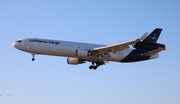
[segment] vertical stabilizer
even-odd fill
[[[141,42],[150,43],[156,43],[161,33],[162,29],[161,28],[157,28],[149,34],[146,39],[145,39]]]

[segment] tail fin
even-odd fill
[[[147,39],[145,39],[141,42],[150,43],[156,43],[161,33],[162,29],[160,28],[155,28],[157,29],[153,29],[155,30],[151,32],[146,38]]]

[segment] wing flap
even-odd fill
[[[111,45],[101,47],[95,48],[91,51],[93,51],[101,53],[102,52],[111,52],[115,53],[121,51],[125,49],[128,49],[129,47],[129,45],[134,44],[140,41],[140,39],[135,39],[137,40],[134,40],[122,43]]]

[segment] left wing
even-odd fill
[[[127,42],[117,44],[106,46],[95,48],[91,51],[97,53],[106,53],[110,52],[117,53],[118,52],[129,48],[129,44],[130,45],[134,44],[140,41],[142,39],[137,39],[135,40],[134,40]]]

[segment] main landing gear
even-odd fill
[[[94,62],[96,63],[92,62],[92,65],[89,66],[89,69],[93,69],[96,70],[100,65],[104,65],[106,63],[103,61],[98,61]],[[95,64],[97,65],[94,65]]]
[[[36,54],[32,53],[32,61],[36,60],[35,59],[35,55]]]

